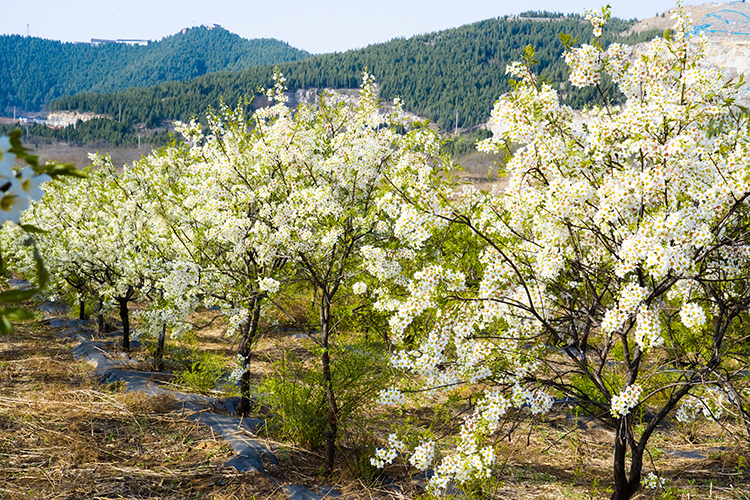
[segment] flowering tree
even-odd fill
[[[380,203],[395,223],[414,230],[396,232],[404,252],[370,251],[368,268],[387,285],[379,289],[379,307],[391,311],[391,331],[404,347],[392,358],[392,365],[418,374],[426,387],[448,390],[465,385],[481,393],[465,423],[456,449],[436,465],[430,486],[443,489],[450,481],[486,477],[495,458],[495,450],[483,440],[498,430],[503,415],[512,407],[535,414],[549,412],[561,395],[616,428],[613,459],[614,499],[629,499],[641,486],[645,448],[657,427],[671,413],[684,420],[702,412],[714,417],[729,411],[748,427],[747,335],[739,323],[746,321],[750,302],[750,155],[750,133],[745,112],[734,103],[738,86],[702,64],[708,41],[703,37],[691,37],[688,16],[678,11],[676,27],[635,58],[629,48],[613,44],[605,51],[597,42],[566,50],[573,86],[600,85],[602,72],[609,73],[628,100],[623,106],[612,106],[602,88],[602,104],[586,111],[582,128],[574,126],[572,110],[559,104],[557,93],[531,73],[533,50],[524,61],[507,67],[518,83],[495,104],[491,119],[507,131],[480,146],[492,150],[508,150],[509,186],[501,193],[482,193],[470,188],[448,190],[439,177],[419,177],[411,170],[392,180],[398,188]],[[453,234],[466,238],[466,248],[477,248],[479,258],[460,259],[440,251]],[[412,451],[411,462],[422,469],[430,467],[435,445],[428,438]],[[379,450],[372,462],[381,466],[407,449],[398,436],[391,436],[389,448]],[[589,16],[599,37],[608,12]],[[383,402],[402,402],[404,396],[395,389],[383,392]],[[639,412],[647,410],[654,415],[636,430]],[[412,270],[426,249],[435,259]],[[649,474],[649,485],[659,483]]]
[[[250,375],[247,369],[251,359],[252,344],[258,338],[258,326],[263,302],[268,292],[277,292],[280,283],[272,278],[280,272],[285,260],[276,250],[265,232],[257,230],[255,222],[266,201],[255,192],[268,181],[260,175],[249,151],[254,143],[254,135],[248,133],[246,117],[241,107],[234,111],[224,108],[219,115],[211,115],[209,125],[211,134],[205,138],[198,123],[180,124],[179,129],[191,146],[179,145],[167,148],[141,161],[132,174],[143,186],[143,207],[167,228],[170,237],[165,239],[161,253],[171,255],[171,271],[162,282],[162,297],[145,316],[152,325],[169,322],[174,326],[186,325],[186,319],[199,303],[209,307],[219,307],[229,320],[228,334],[240,333],[239,343],[240,369],[233,374],[240,383],[241,402],[239,412],[246,415],[250,412]]]
[[[80,295],[84,290],[101,299],[103,303],[116,306],[123,325],[123,350],[130,350],[130,326],[129,303],[135,299],[140,291],[149,289],[161,268],[150,259],[150,254],[141,251],[141,239],[152,234],[148,229],[148,218],[144,217],[134,197],[112,165],[104,158],[96,157],[94,169],[87,171],[87,178],[75,183],[59,183],[50,187],[45,197],[25,214],[24,220],[46,231],[40,242],[57,288],[61,289],[74,285]]]
[[[365,73],[357,102],[349,105],[333,95],[321,97],[316,107],[300,106],[293,111],[286,107],[281,76],[272,94],[276,101],[274,106],[256,112],[251,144],[246,159],[255,169],[255,195],[260,202],[260,211],[250,214],[254,229],[275,255],[286,262],[286,281],[305,284],[314,290],[319,314],[319,332],[320,360],[327,406],[326,451],[326,468],[330,471],[334,460],[339,414],[331,371],[330,342],[337,329],[337,306],[345,288],[361,293],[363,284],[356,281],[362,259],[361,248],[389,238],[391,228],[381,220],[376,201],[392,172],[410,165],[441,161],[436,135],[427,129],[415,128],[408,132],[400,133],[408,127],[399,108],[391,114],[381,114],[372,77]]]
[[[203,136],[201,125],[194,123],[179,127],[191,147],[170,148],[144,162],[144,171],[154,172],[162,166],[180,164],[168,182],[154,182],[158,194],[149,196],[158,205],[152,212],[171,228],[175,245],[196,276],[177,280],[189,284],[190,293],[208,306],[220,306],[230,319],[230,330],[241,329],[239,379],[243,396],[249,392],[250,346],[257,336],[261,305],[268,296],[278,307],[280,297],[295,284],[312,289],[318,304],[320,333],[313,337],[319,342],[324,389],[327,403],[326,463],[329,470],[333,463],[339,416],[331,369],[330,340],[336,329],[337,304],[345,287],[361,294],[363,283],[354,283],[363,245],[388,238],[390,227],[382,223],[375,201],[386,184],[389,172],[417,161],[421,164],[439,160],[439,144],[433,132],[418,129],[408,133],[397,132],[407,126],[400,111],[381,115],[372,78],[366,74],[357,104],[348,104],[333,96],[322,96],[317,106],[302,106],[292,110],[286,105],[282,75],[276,74],[276,86],[268,92],[274,105],[256,112],[250,125],[241,108],[209,117],[210,136]],[[242,411],[249,411],[249,399],[243,397]]]
[[[178,337],[191,327],[188,317],[200,302],[198,296],[200,292],[196,267],[187,257],[182,241],[176,238],[170,220],[164,216],[164,206],[171,206],[178,210],[183,206],[184,198],[172,189],[187,167],[179,149],[167,148],[130,165],[125,165],[121,173],[114,173],[111,178],[115,202],[110,203],[119,207],[110,214],[129,236],[120,252],[127,256],[127,277],[143,307],[133,314],[142,320],[144,332],[156,339],[155,362],[157,369],[163,370],[163,355],[167,329],[169,328],[173,337]]]

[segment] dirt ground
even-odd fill
[[[152,145],[143,144],[141,148],[133,147],[115,147],[108,145],[102,145],[98,147],[94,145],[78,145],[58,142],[48,143],[43,140],[33,140],[29,142],[24,142],[24,146],[30,149],[32,154],[39,156],[41,163],[51,162],[62,163],[72,163],[80,170],[92,164],[88,157],[89,153],[109,154],[112,159],[114,166],[119,169],[124,165],[130,164],[151,153],[153,149]]]
[[[296,483],[312,488],[332,485],[347,499],[425,498],[417,473],[402,462],[386,468],[384,475],[372,475],[372,469],[358,475],[351,465],[352,458],[372,451],[343,448],[333,476],[322,477],[322,454],[265,436],[266,443],[280,459],[282,472],[269,467],[269,476],[239,473],[223,464],[233,456],[230,446],[204,426],[187,420],[179,405],[169,397],[150,398],[126,393],[118,386],[99,386],[88,365],[76,361],[70,353],[76,342],[58,335],[48,321],[35,320],[17,324],[15,334],[0,336],[0,499],[34,498],[39,499],[193,499],[284,499],[283,484]],[[564,411],[541,420],[519,422],[513,434],[497,436],[498,466],[483,493],[467,492],[460,498],[516,499],[609,498],[613,430]],[[640,490],[637,499],[750,499],[750,448],[746,439],[736,439],[731,421],[683,428],[673,422],[653,438],[646,470],[657,470],[667,481],[665,489]],[[278,333],[267,335],[256,348],[254,379],[261,380],[283,348],[303,352],[311,347],[303,341]],[[199,332],[200,349],[216,352],[232,353],[233,345],[216,324]],[[429,419],[428,409],[402,416]],[[372,429],[373,435],[384,435],[383,429]]]

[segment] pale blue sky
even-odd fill
[[[88,41],[92,38],[131,38],[157,40],[175,33],[182,28],[215,23],[245,38],[276,38],[313,53],[341,51],[386,41],[396,37],[405,37],[450,28],[493,17],[516,14],[528,10],[545,10],[580,13],[586,8],[599,9],[605,0],[379,0],[371,1],[349,0],[269,0],[69,0],[20,0],[7,4],[0,16],[0,34],[26,34],[28,23],[31,36],[66,41]],[[650,17],[674,7],[674,0],[610,0],[613,15],[628,19]],[[703,2],[692,0],[687,4],[699,4]]]

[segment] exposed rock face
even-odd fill
[[[703,32],[711,39],[711,46],[708,52],[707,65],[722,69],[727,79],[736,81],[741,74],[750,75],[750,3],[736,1],[725,3],[707,3],[695,6],[684,6],[685,11],[689,13],[693,22],[694,31],[698,33]],[[664,30],[670,28],[675,24],[672,15],[673,8],[662,15],[643,20],[633,26],[632,31],[639,32],[655,29]],[[746,106],[750,105],[750,88],[746,84],[740,91],[738,103]]]
[[[693,22],[694,30],[704,32],[714,39],[727,37],[731,38],[738,37],[748,38],[750,34],[750,4],[743,1],[736,1],[724,3],[706,3],[694,6],[687,5],[682,8],[689,13]],[[657,29],[662,31],[672,27],[674,23],[672,16],[673,7],[661,15],[639,21],[630,31],[636,32]]]
[[[750,36],[740,38],[738,37],[723,37],[717,40],[712,38],[712,45],[708,54],[708,58],[709,62],[723,69],[726,78],[737,81],[742,73],[743,74],[750,77]],[[742,105],[746,106],[750,105],[750,88],[746,83],[740,91],[738,101]]]
[[[303,104],[308,105],[317,103],[321,94],[334,95],[339,100],[345,102],[350,105],[356,104],[359,100],[358,89],[335,89],[327,88],[323,89],[315,88],[309,88],[307,89],[300,89],[293,92],[286,92],[289,99],[288,105],[293,108],[299,104]]]
[[[339,102],[344,102],[348,105],[354,105],[358,103],[359,99],[359,89],[337,89],[327,88],[323,89],[315,88],[308,88],[285,93],[289,100],[287,103],[291,109],[300,104],[308,105],[313,104],[317,104],[321,95],[325,95],[331,97]],[[387,114],[393,110],[393,101],[382,101],[379,111],[382,114]],[[404,115],[408,121],[423,121],[426,119],[415,114],[404,111]],[[326,102],[330,102],[327,98]]]
[[[74,125],[79,120],[84,122],[96,118],[112,118],[108,115],[96,114],[90,112],[64,111],[56,111],[48,114],[47,119],[47,125],[54,128],[61,127],[66,127],[70,125]]]

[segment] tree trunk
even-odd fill
[[[156,369],[160,372],[164,370],[164,364],[163,357],[165,340],[166,332],[166,323],[163,323],[161,331],[158,337],[156,350],[155,355]]]
[[[85,302],[83,298],[82,298],[80,299],[79,300],[79,320],[83,321],[84,320],[86,319],[85,310]]]
[[[618,426],[615,437],[613,462],[614,470],[614,491],[611,498],[613,500],[627,500],[628,496],[624,496],[627,489],[626,463],[627,439],[627,417],[620,417],[618,421]]]
[[[119,306],[119,312],[123,329],[123,347],[126,352],[130,352],[130,328],[129,319],[128,302],[133,298],[136,293],[136,289],[134,287],[129,285],[124,296],[115,298]]]
[[[123,332],[123,342],[122,344],[123,348],[126,352],[130,352],[130,327],[129,323],[128,302],[128,298],[119,297],[115,300],[117,300],[119,307],[119,312],[122,324]]]
[[[239,346],[238,352],[243,358],[243,373],[240,382],[240,389],[241,399],[238,414],[245,417],[249,416],[251,404],[250,396],[250,375],[248,370],[251,360],[251,352],[252,344],[257,334],[261,307],[261,297],[256,297],[252,303],[252,310],[248,313],[248,317],[242,328],[242,334]]]
[[[325,467],[326,473],[330,473],[333,468],[338,425],[338,410],[335,397],[331,374],[329,348],[330,322],[330,301],[326,293],[321,293],[320,314],[321,342],[323,351],[321,359],[322,365],[323,380],[328,412],[327,427],[325,432],[326,444]]]
[[[631,465],[629,479],[626,470],[626,454],[630,437],[627,416],[619,418],[618,427],[615,438],[614,451],[614,475],[615,485],[611,500],[629,500],[637,491],[640,487],[643,455],[644,450],[642,446],[636,446],[636,448],[631,450]]]
[[[99,296],[97,303],[97,332],[100,334],[104,334],[106,331],[106,326],[107,328],[106,322],[104,318],[103,311],[103,299]]]
[[[639,490],[640,486],[643,462],[643,457],[645,448],[639,445],[632,450],[631,455],[631,461],[630,478],[628,484],[628,498],[632,497]]]

